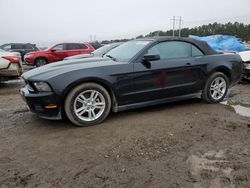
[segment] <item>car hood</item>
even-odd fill
[[[43,54],[47,52],[48,54],[49,50],[38,50],[36,51],[29,52],[25,55],[32,55],[36,54],[37,55],[41,53],[42,54]]]
[[[93,57],[91,58],[82,59],[66,60],[49,64],[29,71],[23,74],[22,77],[26,80],[31,80],[38,81],[38,80],[42,81],[47,80],[53,77],[55,77],[62,74],[76,71],[90,69],[95,68],[120,64],[124,63],[112,61],[111,59],[107,58],[95,57],[97,58]]]
[[[82,54],[71,56],[65,58],[64,60],[77,59],[85,58],[92,57],[95,55],[92,53],[90,54]]]

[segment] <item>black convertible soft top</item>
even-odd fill
[[[207,55],[210,55],[219,54],[219,53],[211,48],[207,43],[208,42],[197,40],[192,38],[184,37],[150,37],[146,38],[141,38],[136,40],[149,40],[158,42],[169,41],[180,41],[187,42],[191,43],[196,46],[201,50]]]

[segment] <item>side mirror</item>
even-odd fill
[[[144,61],[146,61],[147,62],[160,60],[160,56],[158,55],[144,55],[143,60]]]
[[[49,50],[52,52],[56,52],[56,50],[54,49]]]

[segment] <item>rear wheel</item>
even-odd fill
[[[217,103],[223,101],[227,93],[229,85],[229,81],[228,77],[224,74],[220,72],[216,72],[212,74],[207,81],[205,87],[202,92],[202,96],[203,100],[209,103]]]
[[[111,108],[111,101],[110,96],[106,89],[99,85],[95,83],[84,83],[74,88],[68,95],[65,101],[65,112],[70,121],[74,124],[78,126],[89,126],[94,125],[100,123],[105,120],[109,113]]]
[[[46,65],[48,62],[45,58],[38,58],[35,60],[35,64],[37,68],[38,67]]]

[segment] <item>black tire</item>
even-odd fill
[[[77,86],[70,91],[66,98],[64,105],[64,109],[67,116],[70,121],[74,124],[78,126],[84,127],[89,126],[95,125],[100,123],[104,121],[109,114],[111,107],[111,99],[109,94],[105,88],[100,85],[95,83],[89,82],[90,83],[85,83]],[[90,90],[96,91],[98,92],[102,95],[104,100],[105,100],[105,105],[103,113],[96,119],[92,121],[85,121],[79,118],[74,110],[74,106],[76,98],[83,92],[89,91]],[[84,113],[89,113],[87,112],[86,112]]]
[[[224,99],[227,94],[227,93],[229,86],[229,79],[224,73],[220,72],[216,72],[212,74],[208,79],[206,83],[205,87],[202,92],[202,98],[205,102],[210,103],[218,103],[224,100]],[[224,93],[220,98],[216,99],[212,96],[211,91],[211,84],[218,78],[224,79],[226,84],[226,88]]]
[[[49,62],[44,58],[37,58],[35,61],[35,63],[36,67],[40,67],[45,65]]]

